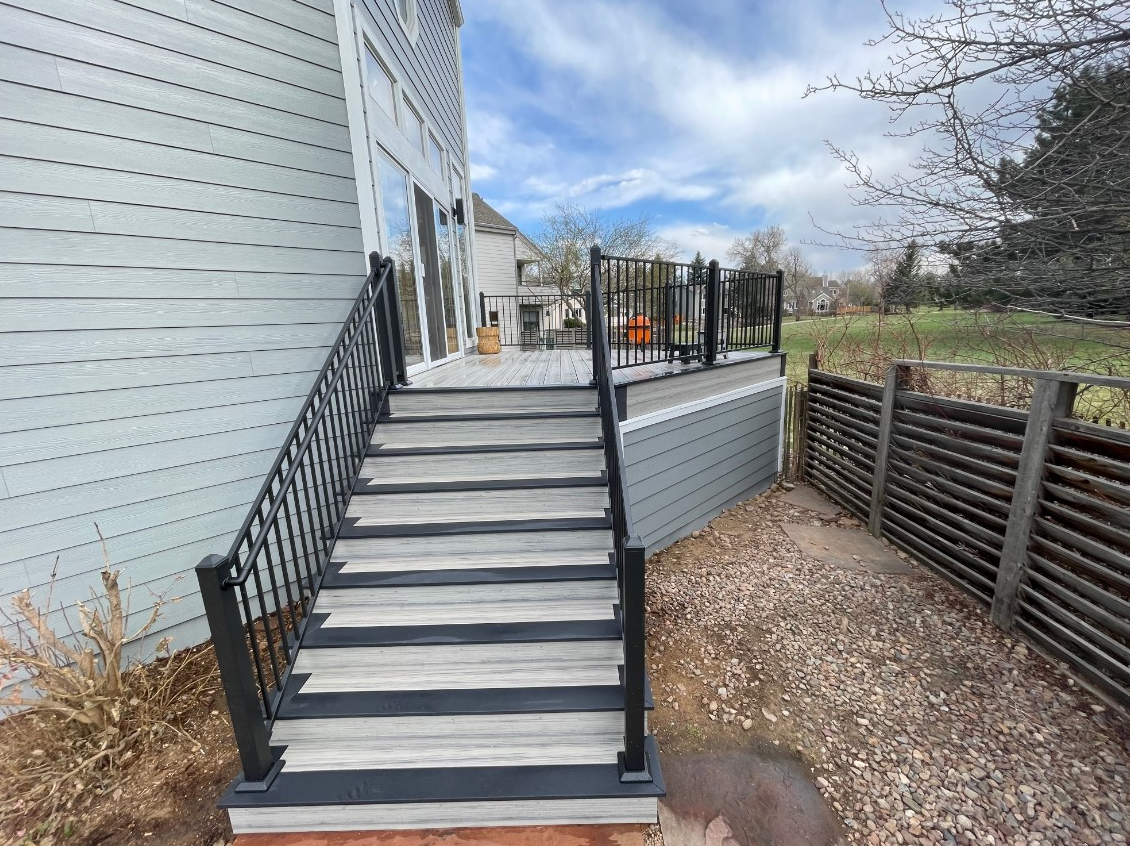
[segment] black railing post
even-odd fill
[[[388,388],[394,389],[398,386],[407,386],[411,384],[407,372],[406,352],[402,317],[400,309],[397,269],[394,261],[390,258],[385,260],[389,266],[389,278],[385,288],[390,318],[390,330],[395,372],[395,377],[389,380]]]
[[[197,564],[196,571],[231,720],[243,771],[243,779],[237,789],[241,792],[262,792],[268,789],[281,767],[270,746],[268,729],[261,708],[250,658],[245,630],[235,590],[224,586],[225,579],[232,574],[228,559],[217,555],[210,555]]]
[[[625,742],[625,749],[620,758],[620,777],[622,782],[642,782],[653,781],[647,766],[644,692],[645,688],[645,549],[639,537],[628,538],[623,550],[622,573],[622,619],[624,646]]]
[[[772,353],[781,353],[784,288],[784,271],[779,269],[776,274],[776,286],[774,302],[772,333]]]
[[[602,252],[600,246],[593,246],[590,250],[590,285],[588,303],[589,326],[594,327],[603,311],[599,298],[603,299],[601,276],[601,268]],[[593,385],[597,382],[599,373],[603,367],[602,356],[608,354],[610,342],[610,338],[604,338],[602,343],[596,343],[595,339],[591,344],[593,365]]]
[[[705,309],[706,313],[705,317],[704,364],[713,365],[716,361],[719,329],[720,281],[719,261],[711,260],[708,265],[708,271]]]
[[[480,324],[484,327],[488,326],[487,318],[486,295],[483,291],[479,293],[480,315]]]

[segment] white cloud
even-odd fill
[[[470,169],[471,179],[475,182],[481,182],[490,180],[498,174],[498,170],[496,168],[484,163],[479,163],[472,161]]]
[[[597,0],[481,0],[474,15],[508,31],[516,48],[544,71],[497,98],[476,95],[477,107],[471,116],[472,157],[498,172],[494,179],[505,182],[511,207],[542,211],[561,200],[614,209],[648,200],[701,203],[703,219],[781,223],[794,242],[828,240],[810,220],[830,229],[849,228],[862,217],[845,190],[847,176],[825,147],[825,138],[875,157],[887,173],[907,165],[914,143],[882,136],[887,127],[887,110],[845,94],[801,98],[807,84],[838,72],[848,77],[883,58],[859,45],[878,29],[874,17],[853,31],[816,0],[797,0],[770,10],[783,22],[795,21],[789,43],[768,43],[751,33],[749,50],[743,54],[721,49],[665,15],[659,4]],[[504,116],[519,110],[533,111],[568,137],[588,141],[570,148]],[[722,228],[669,225],[678,241],[693,252],[692,236],[717,247]],[[812,248],[814,262],[829,269],[858,264],[858,256],[838,256],[835,250]]]

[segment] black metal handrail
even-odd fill
[[[370,272],[227,555],[206,557],[196,569],[243,769],[240,791],[265,790],[279,768],[278,758],[269,746],[269,728],[326,570],[336,535],[379,417],[390,391],[408,382],[393,260],[371,253]]]
[[[721,268],[717,261],[699,264],[601,255],[604,282],[604,327],[610,344],[612,369],[677,359],[685,363],[695,360],[713,364],[720,357],[735,351],[765,349],[780,353],[780,330],[783,306],[783,274]]]
[[[591,284],[589,302],[594,381],[597,387],[608,482],[618,584],[624,656],[623,681],[625,700],[625,750],[620,756],[620,775],[623,782],[651,781],[646,752],[645,693],[645,546],[635,533],[631,513],[623,447],[613,379],[609,338],[605,331],[604,297],[602,288],[600,247],[591,249]]]

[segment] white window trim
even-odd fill
[[[403,100],[402,88],[397,77],[391,70],[386,62],[367,37],[363,35],[362,39],[366,53],[372,56],[391,82],[392,92],[392,105],[393,113],[391,117],[397,126],[401,126],[401,117],[398,102]],[[375,103],[380,110],[385,111],[370,91],[367,70],[363,56],[362,63],[363,68],[362,85],[366,96]]]

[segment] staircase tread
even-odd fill
[[[377,572],[341,572],[346,562],[332,561],[327,571],[322,589],[347,589],[361,587],[405,587],[540,582],[581,581],[615,579],[617,574],[612,562],[597,565],[589,564],[555,565],[546,566],[429,570],[408,570]]]
[[[573,687],[497,688],[462,690],[332,692],[302,693],[302,686],[309,676],[295,676],[290,680],[287,693],[279,703],[277,719],[331,719],[340,717],[421,716],[440,716],[462,714],[562,713],[574,711],[603,711],[623,709],[624,700],[622,687],[615,685],[598,685]],[[653,705],[649,687],[645,691],[645,707],[651,709]]]
[[[453,535],[490,533],[574,531],[584,529],[606,529],[611,527],[611,519],[607,515],[603,517],[584,517],[549,519],[508,520],[473,522],[453,522],[386,525],[359,525],[356,518],[343,520],[337,537],[347,539]]]
[[[654,782],[621,783],[617,763],[598,764],[457,768],[444,767],[416,769],[288,772],[285,766],[269,789],[261,793],[238,793],[230,787],[218,803],[221,808],[311,807],[329,805],[351,805],[440,802],[500,801],[619,798],[629,797],[652,798],[666,795],[654,740],[649,737],[647,744]],[[552,757],[552,751],[547,749],[547,758]]]
[[[410,412],[394,412],[379,419],[378,425],[393,424],[405,425],[409,424],[441,422],[445,423],[506,421],[525,420],[580,419],[599,418],[599,412],[595,410],[581,409],[515,410],[501,409],[489,412],[481,412],[429,414],[424,408]]]

